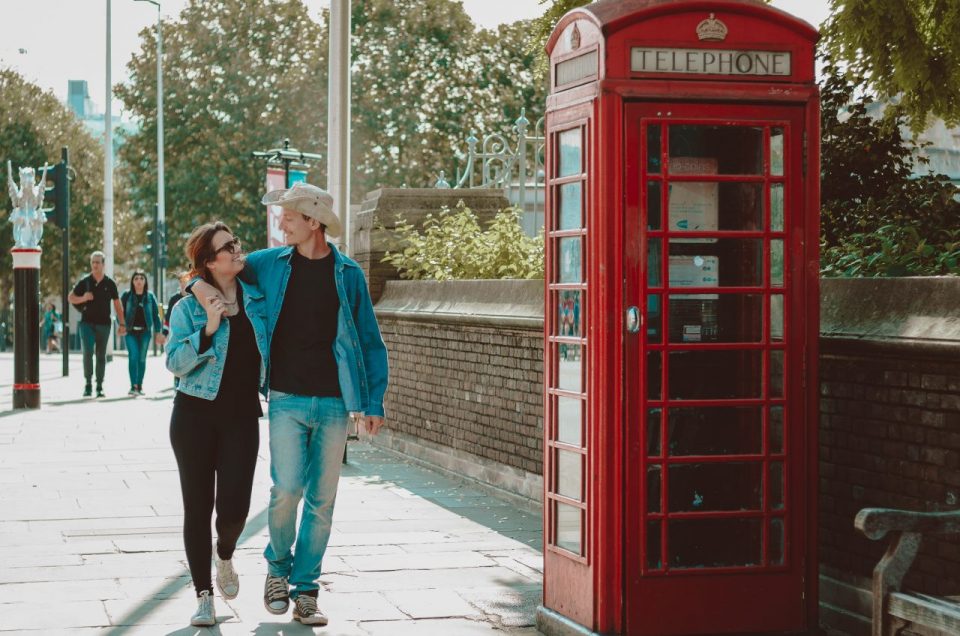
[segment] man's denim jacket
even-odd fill
[[[364,413],[370,416],[384,416],[383,402],[388,380],[388,359],[362,269],[355,261],[340,253],[334,245],[328,243],[335,259],[334,274],[340,307],[338,312],[337,333],[334,349],[341,391],[347,411]],[[284,297],[291,270],[290,260],[294,247],[288,246],[260,250],[247,255],[247,266],[241,275],[247,282],[256,283],[264,292],[266,299],[266,319],[268,338],[270,344],[282,308]]]
[[[201,334],[207,323],[207,312],[195,297],[188,295],[176,304],[170,316],[170,330],[167,345],[166,367],[179,379],[178,390],[189,395],[209,400],[216,399],[219,390],[226,359],[230,324],[224,317],[213,336],[211,347],[199,354]],[[260,373],[260,387],[265,385],[269,356],[266,322],[266,304],[263,294],[254,286],[237,279],[242,288],[244,310],[252,326],[261,358]]]

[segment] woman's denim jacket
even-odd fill
[[[362,269],[356,262],[344,255],[333,244],[329,243],[335,259],[335,282],[339,300],[338,324],[334,350],[338,368],[339,382],[346,409],[352,412],[361,412],[371,416],[385,416],[383,403],[388,381],[388,359]],[[267,309],[267,330],[271,339],[278,321],[291,271],[290,259],[294,247],[286,246],[255,251],[247,256],[247,266],[239,276],[256,284],[265,292]]]
[[[229,337],[229,320],[223,319],[213,336],[211,347],[199,354],[201,334],[207,323],[207,313],[197,299],[188,295],[175,305],[170,317],[170,329],[167,347],[166,367],[179,379],[178,390],[186,394],[209,400],[215,399],[218,393],[226,360]],[[237,279],[242,288],[244,309],[253,329],[261,359],[260,368],[260,387],[265,386],[267,363],[269,359],[266,325],[266,303],[263,295],[255,285],[245,283]]]
[[[149,336],[151,332],[160,333],[162,329],[162,325],[159,314],[158,302],[152,292],[146,291],[143,303],[146,329],[143,333]],[[136,294],[128,290],[123,293],[121,297],[123,307],[126,326],[129,332],[137,305]]]

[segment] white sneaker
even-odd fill
[[[232,562],[232,559],[226,560],[221,560],[217,554],[215,547],[214,552],[214,556],[216,571],[216,585],[224,599],[230,600],[237,597],[239,590],[239,579]]]
[[[328,624],[328,617],[317,607],[317,599],[311,596],[304,594],[300,594],[294,599],[293,620],[305,625],[314,625],[323,626]]]
[[[198,597],[198,606],[196,611],[191,618],[191,626],[214,626],[216,623],[216,618],[214,606],[214,599],[209,590],[203,590]]]

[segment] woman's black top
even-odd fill
[[[259,388],[261,359],[252,326],[244,311],[241,291],[238,285],[237,296],[239,311],[236,315],[225,317],[229,322],[229,337],[227,349],[227,355],[217,396],[213,401],[188,395],[178,391],[175,397],[175,405],[192,409],[216,411],[216,416],[254,416],[259,417],[263,415],[258,393]],[[212,339],[203,331],[201,335],[201,345],[198,353],[202,353],[212,345]]]
[[[141,332],[146,330],[146,320],[144,306],[145,299],[143,294],[136,294],[135,297],[136,307],[132,321],[128,326],[132,332]]]

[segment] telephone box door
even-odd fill
[[[790,632],[805,629],[805,553],[812,531],[807,524],[807,417],[804,393],[805,282],[803,180],[804,108],[788,106],[647,103],[626,105],[624,254],[626,331],[625,340],[626,527],[624,531],[627,634],[689,634]]]

